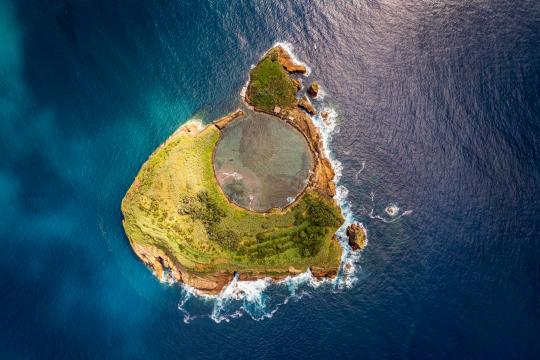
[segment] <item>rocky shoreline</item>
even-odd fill
[[[314,165],[306,187],[293,203],[283,209],[273,209],[272,213],[288,211],[307,190],[314,191],[331,201],[334,207],[341,211],[337,202],[334,198],[336,194],[336,186],[334,182],[335,173],[330,161],[326,156],[321,134],[308,113],[315,114],[315,110],[306,97],[297,99],[289,106],[283,107],[275,106],[273,111],[264,110],[251,100],[249,96],[249,88],[251,79],[243,101],[252,106],[255,111],[263,112],[281,119],[297,129],[305,138],[313,155]],[[220,293],[233,279],[236,273],[226,270],[209,273],[203,271],[199,272],[186,269],[164,250],[157,247],[135,242],[129,239],[135,253],[148,267],[152,269],[158,278],[165,279],[165,272],[175,280],[192,287],[204,294],[214,295]],[[200,122],[189,122],[180,127],[162,146],[167,144],[182,135],[188,134],[194,136],[205,130],[208,126],[214,126],[220,131],[245,114],[240,108],[204,127]],[[282,280],[288,276],[296,275],[305,272],[291,266],[286,269],[281,268],[273,269],[269,266],[263,270],[255,270],[243,269],[238,275],[240,280],[255,280],[263,278],[270,278],[275,281]],[[278,61],[289,74],[305,74],[307,70],[304,65],[294,63],[291,57],[283,47],[278,46],[269,50],[267,54],[273,51],[278,54]],[[362,228],[353,223],[347,230],[352,250],[362,249],[357,239],[361,238],[366,239]],[[310,271],[315,278],[336,278],[338,267],[329,268],[317,266],[310,266]],[[312,97],[318,90],[318,85],[311,84],[308,92]],[[293,80],[297,90],[301,90],[301,81]],[[338,243],[335,233],[331,240]],[[135,189],[139,186],[136,181],[133,185]],[[131,195],[128,191],[126,198]]]

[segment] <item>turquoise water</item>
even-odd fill
[[[216,148],[214,156],[214,164],[216,176],[222,188],[231,201],[247,209],[258,211],[266,211],[272,208],[282,208],[291,203],[306,186],[310,171],[313,166],[313,157],[306,140],[300,132],[282,120],[269,115],[257,113],[245,108],[246,116],[237,120],[222,131],[222,136]]]

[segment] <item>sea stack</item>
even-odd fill
[[[355,223],[349,225],[346,231],[346,235],[348,236],[348,240],[349,244],[353,250],[353,251],[360,250],[364,248],[366,244],[366,236],[365,229],[361,226]]]
[[[319,84],[316,82],[318,81],[312,81],[312,82],[309,87],[307,91],[310,96],[314,98],[317,97],[319,90]]]

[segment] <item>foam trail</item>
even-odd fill
[[[380,215],[374,213],[375,203],[374,197],[374,193],[371,191],[370,196],[372,204],[372,208],[367,215],[372,219],[376,219],[381,221],[385,223],[392,223],[398,220],[402,217],[411,215],[413,212],[413,210],[409,210],[403,211],[400,215],[399,212],[400,208],[397,205],[393,204],[388,205],[385,209],[385,212],[392,218],[387,218]]]
[[[357,181],[359,180],[359,176],[363,171],[365,168],[365,161],[362,161],[361,165],[362,165],[360,169],[356,172],[355,176],[355,180]]]

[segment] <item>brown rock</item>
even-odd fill
[[[311,97],[315,97],[318,95],[319,89],[319,83],[318,85],[317,81],[312,81],[312,82],[309,87],[307,91],[308,93]]]
[[[298,106],[305,110],[306,111],[311,115],[315,115],[316,113],[316,111],[312,104],[311,104],[306,96],[304,96],[304,97],[298,100]]]
[[[294,63],[293,59],[291,57],[287,51],[280,46],[279,46],[275,48],[277,52],[278,56],[278,60],[281,65],[290,73],[301,73],[303,74],[307,72],[307,68],[303,65]]]
[[[346,231],[346,235],[347,235],[349,240],[349,244],[354,251],[359,250],[364,248],[366,244],[366,236],[365,231],[363,227],[355,223],[349,225]]]
[[[275,106],[273,111],[274,111],[275,114],[279,114],[281,112],[281,108],[279,106]]]
[[[329,125],[329,113],[327,111],[323,111],[322,113],[321,111],[321,116],[325,125]]]
[[[161,250],[151,246],[145,246],[141,244],[132,242],[131,244],[134,251],[137,256],[149,267],[155,272],[157,277],[161,279],[163,274],[164,269],[169,269],[172,275],[177,281],[181,281],[182,277],[181,272],[177,270],[174,264],[166,254]]]
[[[335,278],[337,274],[337,268],[329,269],[315,266],[310,268],[311,271],[313,276],[318,279],[329,278]]]
[[[302,86],[300,81],[296,79],[291,79],[295,86],[296,86],[297,90],[301,90]]]

